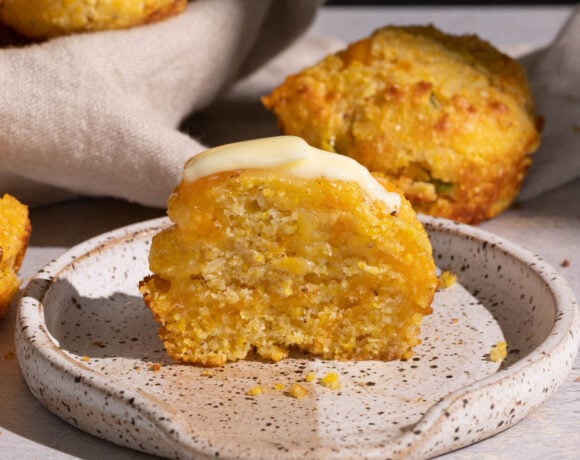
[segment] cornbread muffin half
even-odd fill
[[[262,98],[264,105],[275,113],[283,133],[301,136],[311,145],[350,156],[374,172],[382,173],[401,187],[417,211],[469,223],[476,223],[495,216],[507,207],[515,197],[531,161],[529,155],[538,147],[539,137],[532,101],[523,69],[518,63],[475,36],[453,36],[445,34],[430,26],[386,27],[295,75],[290,76],[270,95]]]
[[[15,198],[6,194],[0,200],[0,319],[4,316],[9,305],[13,297],[19,289],[20,281],[17,276],[17,272],[21,265],[28,243],[31,227],[28,215],[28,208],[22,204]]]
[[[73,33],[128,28],[133,26],[155,22],[184,11],[188,0],[46,0],[1,0],[0,5],[0,21],[23,35],[31,38],[44,39]]]
[[[182,180],[169,199],[168,214],[175,224],[154,237],[149,258],[152,275],[141,282],[140,289],[145,301],[160,324],[160,336],[169,355],[179,361],[215,366],[244,358],[255,351],[260,358],[275,361],[285,358],[293,348],[309,352],[327,359],[356,360],[375,359],[388,360],[410,357],[417,342],[422,318],[428,314],[437,283],[430,242],[410,205],[393,185],[384,182],[382,186],[359,164],[349,158],[315,149],[295,136],[280,136],[218,147],[194,157],[186,164]]]

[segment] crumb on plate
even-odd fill
[[[290,387],[288,391],[288,395],[296,399],[300,399],[304,397],[308,396],[309,392],[305,387],[298,383],[293,383]]]
[[[316,376],[314,372],[311,372],[305,376],[305,381],[307,382],[311,382],[315,380],[316,378]]]
[[[500,363],[504,360],[507,355],[507,343],[504,341],[498,341],[497,344],[492,347],[489,353],[489,359],[493,362]]]
[[[246,393],[247,395],[252,396],[256,396],[261,394],[264,392],[262,387],[259,385],[258,385],[251,387]]]
[[[336,390],[340,389],[341,385],[339,380],[339,376],[337,372],[329,372],[319,380],[319,384],[330,389]]]
[[[444,270],[438,277],[439,285],[439,289],[445,289],[453,285],[457,282],[457,275],[452,272],[449,270]]]

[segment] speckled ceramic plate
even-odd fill
[[[572,365],[580,336],[578,311],[572,291],[554,269],[535,256],[514,245],[475,228],[435,219],[423,219],[430,234],[438,266],[458,273],[460,282],[436,294],[433,314],[424,320],[422,343],[411,360],[404,362],[333,362],[300,355],[274,364],[247,360],[211,370],[170,362],[156,333],[157,326],[138,293],[137,282],[148,273],[147,258],[151,236],[169,223],[162,218],[117,230],[81,244],[52,263],[31,280],[20,303],[17,331],[17,354],[26,380],[34,395],[53,413],[83,430],[122,445],[168,457],[303,458],[426,458],[478,441],[513,425],[550,396],[561,385]],[[340,375],[341,390],[330,389],[304,378],[313,372],[318,378],[333,370]],[[502,365],[490,361],[488,352],[500,340],[508,341],[509,353]],[[299,381],[310,393],[300,400],[289,397],[284,389]],[[258,384],[265,392],[251,397],[246,392]]]

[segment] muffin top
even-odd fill
[[[397,212],[400,206],[400,194],[386,191],[368,171],[365,167],[348,157],[327,152],[309,145],[301,138],[294,136],[277,136],[273,137],[233,143],[207,150],[191,158],[184,167],[183,176],[184,181],[192,182],[200,178],[222,172],[244,169],[277,169],[283,174],[304,178],[324,178],[332,180],[351,181],[358,183],[369,198],[384,202],[389,212]]]

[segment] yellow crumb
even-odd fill
[[[326,387],[331,389],[336,390],[340,389],[341,385],[340,384],[339,377],[338,373],[334,372],[329,372],[319,380],[319,384]]]
[[[90,358],[88,356],[84,356],[80,359],[84,362],[86,362],[90,361]]]
[[[315,380],[316,378],[316,376],[314,372],[311,372],[305,376],[305,381],[307,382],[311,382]]]
[[[245,393],[250,396],[255,396],[259,395],[263,393],[263,388],[259,385],[257,385],[252,387]]]
[[[576,377],[575,381],[578,382],[580,382],[580,376]]]
[[[496,345],[491,349],[489,353],[489,357],[490,361],[495,362],[502,362],[507,355],[507,343],[504,341],[498,341]]]
[[[211,376],[215,375],[214,374],[211,370],[207,369],[201,372],[201,376],[207,377]]]
[[[295,383],[290,386],[288,393],[288,395],[294,398],[299,399],[306,397],[309,393],[309,392],[305,387],[298,383]]]
[[[282,391],[284,390],[286,386],[284,384],[280,383],[277,383],[273,385],[273,389],[278,391]]]
[[[160,363],[153,363],[148,366],[149,371],[150,370],[156,372],[161,370],[162,364]]]
[[[440,274],[438,278],[439,284],[439,289],[445,289],[451,286],[456,283],[457,279],[457,275],[447,269]]]

